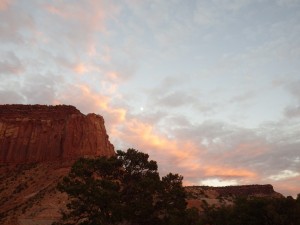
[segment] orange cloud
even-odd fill
[[[89,71],[89,70],[86,65],[82,63],[78,63],[76,66],[75,64],[74,71],[79,74],[83,74]]]
[[[206,151],[206,149],[202,149],[190,140],[181,140],[179,139],[175,140],[171,139],[164,135],[155,131],[154,127],[151,125],[135,119],[130,120],[125,120],[124,129],[122,132],[114,133],[121,139],[129,143],[131,143],[136,147],[140,148],[145,151],[150,151],[155,157],[156,153],[158,157],[157,161],[164,161],[164,163],[171,163],[174,170],[175,168],[179,169],[185,173],[184,176],[188,179],[196,179],[202,177],[233,177],[247,179],[252,179],[258,176],[254,172],[241,168],[233,168],[226,166],[218,166],[213,164],[209,161],[201,160],[201,154]]]
[[[119,76],[117,72],[109,72],[108,71],[107,76],[109,79],[109,80],[114,81],[118,80]]]
[[[101,95],[97,93],[93,93],[89,87],[84,85],[78,85],[78,86],[84,95],[87,99],[93,100],[94,107],[98,109],[97,112],[100,108],[100,110],[105,112],[115,118],[115,123],[120,123],[124,121],[126,116],[126,110],[122,108],[115,108],[110,106],[110,98],[106,96]]]
[[[122,123],[125,119],[127,111],[126,109],[120,108],[111,107],[110,104],[111,100],[110,97],[101,94],[93,91],[86,85],[70,85],[69,89],[65,89],[63,93],[61,93],[60,98],[55,101],[61,104],[68,101],[68,103],[76,106],[84,112],[86,113],[95,112],[99,113],[105,117],[105,119],[109,118],[110,123],[115,124]]]
[[[288,179],[281,181],[275,182],[273,181],[272,183],[274,187],[275,191],[279,192],[280,193],[285,193],[285,195],[292,195],[295,199],[297,196],[297,194],[300,194],[299,183],[300,185],[300,174],[299,176]]]
[[[204,158],[208,151],[203,147],[190,140],[173,139],[161,132],[155,130],[154,126],[136,118],[127,117],[127,108],[115,107],[111,104],[113,98],[96,92],[86,85],[72,85],[72,91],[66,90],[64,98],[67,102],[75,105],[87,112],[95,112],[103,115],[106,121],[109,134],[113,139],[120,140],[132,146],[130,146],[149,153],[151,158],[155,159],[160,165],[163,161],[164,166],[163,170],[168,170],[181,173],[186,179],[189,184],[197,184],[190,181],[200,182],[200,178],[205,179],[205,177],[227,177],[250,180],[256,178],[257,174],[249,170],[242,168],[237,169],[233,167],[216,165],[216,162],[212,162],[209,158]],[[256,150],[257,154],[262,151],[245,144],[238,147],[234,154],[238,154],[250,148]],[[113,79],[116,75],[114,73],[110,73]],[[114,146],[117,148],[121,146]]]
[[[167,138],[166,136],[155,131],[153,126],[149,124],[135,119],[125,121],[125,128],[121,138],[122,138],[131,143],[135,143],[141,146],[158,151],[163,151],[167,154],[169,154],[174,157],[182,159],[185,158],[189,158],[191,151],[195,148],[191,142],[187,141],[183,141],[181,142]]]
[[[216,176],[223,177],[240,177],[251,178],[256,177],[256,175],[255,173],[245,169],[237,168],[231,168],[212,165],[213,166],[210,166],[204,167],[204,172],[205,176],[211,176],[218,177]]]
[[[177,140],[169,138],[165,135],[155,130],[153,126],[149,124],[136,119],[126,119],[123,124],[122,129],[116,129],[112,135],[132,145],[129,147],[134,147],[147,152],[157,161],[160,163],[162,162],[168,167],[172,167],[172,169],[180,169],[187,172],[187,174],[194,176],[197,175],[201,175],[201,169],[200,165],[199,158],[204,150],[197,147],[194,143],[189,140]]]

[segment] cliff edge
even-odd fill
[[[0,163],[15,163],[13,164],[51,161],[61,159],[65,160],[78,158],[83,156],[111,156],[115,154],[113,145],[109,141],[104,124],[104,117],[94,114],[84,115],[73,106],[59,105],[55,106],[39,105],[0,105]]]

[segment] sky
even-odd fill
[[[74,105],[83,113],[97,113],[104,117],[107,131],[116,149],[134,148],[149,154],[151,159],[157,161],[161,175],[171,172],[184,175],[184,185],[209,185],[218,186],[252,184],[272,184],[275,190],[285,195],[297,196],[300,190],[300,0],[86,0],[0,0],[0,104],[40,104],[55,105],[59,104]]]

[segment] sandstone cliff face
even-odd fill
[[[56,106],[34,105],[0,105],[0,163],[25,163],[49,161],[60,159],[75,159],[81,156],[111,156],[115,154],[113,146],[109,141],[104,125],[104,120],[101,116],[94,114],[85,115],[81,113],[75,107],[62,105]]]
[[[101,116],[94,114],[84,115],[73,106],[17,105],[0,105],[0,222],[1,225],[31,225],[35,224],[44,225],[50,225],[61,216],[60,210],[64,208],[68,200],[66,194],[56,191],[56,185],[63,177],[67,175],[73,162],[78,158],[83,156],[111,156],[115,154],[113,146],[109,141],[104,124],[104,120]]]

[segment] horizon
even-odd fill
[[[64,1],[38,1],[0,0],[0,104],[32,104],[53,105],[60,104],[73,105],[84,114],[95,113],[103,116],[111,143],[118,149],[134,148],[149,154],[151,159],[157,161],[161,175],[171,172],[180,174],[184,177],[185,185],[208,186],[259,184],[271,184],[277,192],[295,197],[300,191],[300,28],[300,0],[246,0],[180,1],[98,0],[85,0],[68,3]]]

